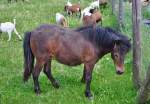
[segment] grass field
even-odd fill
[[[85,85],[79,82],[82,77],[83,65],[75,67],[70,67],[60,64],[55,61],[52,62],[52,71],[54,75],[59,82],[61,87],[58,89],[54,89],[46,77],[42,72],[39,79],[41,87],[42,92],[40,96],[36,96],[33,90],[33,81],[31,77],[28,82],[24,84],[22,80],[23,66],[23,58],[22,41],[18,40],[16,35],[14,33],[10,42],[6,42],[8,37],[7,34],[3,33],[4,34],[0,34],[0,104],[135,104],[135,101],[137,93],[132,84],[132,64],[131,51],[127,56],[125,62],[125,66],[126,70],[124,74],[121,76],[116,75],[115,68],[111,59],[110,54],[106,56],[96,64],[93,74],[93,77],[91,85],[91,89],[94,96],[94,100],[90,101],[84,97],[84,93]],[[12,21],[15,16],[17,24],[16,26],[18,31],[21,35],[23,37],[25,31],[30,31],[36,27],[40,24],[46,23],[50,24],[51,23],[55,24],[55,13],[58,12],[64,13],[63,8],[66,0],[30,0],[30,2],[23,3],[20,1],[16,3],[8,4],[6,0],[0,0],[0,22]],[[103,10],[104,22],[104,26],[116,27],[116,21],[115,16],[111,16],[111,8],[106,8],[108,9]],[[126,27],[128,27],[122,31],[131,37],[131,15],[128,15],[129,9],[126,14],[127,14],[128,19],[124,20],[127,22]],[[70,27],[74,28],[81,25],[78,18],[75,16],[71,17],[68,17],[68,22],[69,20]],[[90,0],[81,0],[81,4],[84,8],[88,4]],[[74,0],[75,3],[78,0]]]

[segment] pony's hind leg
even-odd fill
[[[55,80],[51,72],[51,60],[48,60],[44,65],[44,70],[43,70],[45,74],[51,82],[52,84],[55,88],[59,88],[59,84],[58,84],[57,80]]]
[[[38,78],[42,68],[43,64],[44,64],[43,61],[41,61],[37,60],[33,71],[32,74],[34,82],[34,90],[37,95],[41,93],[39,92],[41,92],[39,83]]]
[[[81,81],[83,83],[85,83],[85,76],[86,72],[85,65],[84,66],[83,75]]]

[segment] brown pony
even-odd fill
[[[77,65],[84,64],[84,69],[83,73],[82,82],[86,83],[86,85],[85,96],[91,99],[92,95],[90,89],[90,85],[92,77],[92,72],[95,65],[98,61],[100,59],[105,55],[109,53],[110,53],[116,67],[116,70],[117,74],[122,74],[124,71],[124,60],[125,56],[130,49],[131,45],[129,39],[125,36],[115,31],[110,28],[101,28],[97,26],[97,27],[93,28],[93,26],[82,27],[75,30],[73,30],[55,25],[49,25],[45,24],[40,26],[32,31],[25,34],[23,47],[24,49],[24,81],[27,81],[32,72],[32,74],[34,83],[34,89],[37,95],[38,94],[40,93],[40,88],[38,78],[42,69],[42,67],[44,72],[55,88],[59,88],[59,84],[58,83],[54,78],[51,72],[51,65],[52,59],[54,59],[63,64],[71,66],[75,66]],[[34,62],[34,57],[36,60],[35,65]]]

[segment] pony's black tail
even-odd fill
[[[26,32],[24,38],[23,48],[24,50],[24,74],[23,78],[24,82],[27,81],[30,76],[31,75],[34,64],[34,57],[30,46],[30,42],[31,32]]]

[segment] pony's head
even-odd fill
[[[111,53],[111,56],[114,62],[116,69],[116,73],[120,75],[124,73],[124,62],[125,56],[129,51],[131,47],[131,44],[129,39],[126,38],[128,37],[122,36],[120,37],[118,37],[114,40],[113,45],[114,43],[113,48],[113,49]]]
[[[116,67],[116,73],[118,74],[122,74],[124,71],[124,62],[125,56],[129,51],[131,48],[131,44],[130,40],[127,36],[123,35],[120,33],[108,27],[102,28],[101,28],[97,26],[93,28],[93,26],[91,25],[89,26],[87,26],[76,29],[76,31],[77,31],[81,32],[85,34],[84,37],[86,38],[98,47],[100,47],[100,52],[103,51],[107,51],[101,54],[104,54],[102,55],[109,53],[110,51],[111,55],[111,56],[113,60]],[[96,32],[95,30],[96,28]]]

